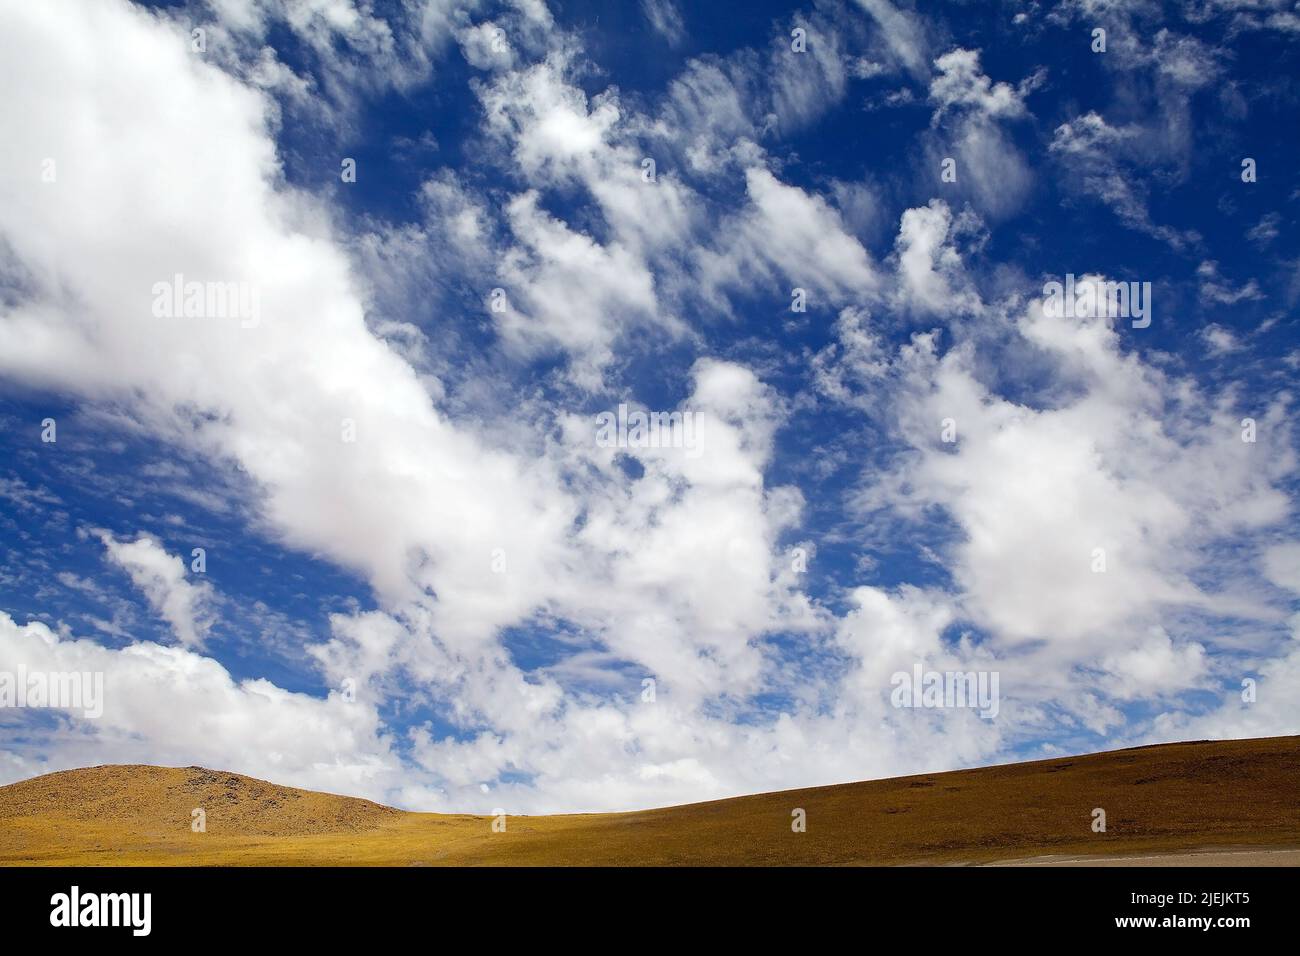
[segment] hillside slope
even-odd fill
[[[385,865],[810,865],[979,863],[1046,856],[1108,856],[1181,853],[1200,849],[1246,847],[1259,849],[1300,848],[1300,737],[1184,743],[968,770],[764,794],[643,812],[508,818],[505,834],[492,832],[490,817],[405,813],[362,800],[286,788],[225,772],[138,766],[100,767],[54,774],[0,788],[0,864]],[[190,832],[191,809],[206,809],[207,833]],[[1106,810],[1106,833],[1092,832],[1094,807]],[[807,831],[791,832],[793,810],[806,811]],[[1259,858],[1291,859],[1286,853]]]
[[[404,812],[365,800],[285,787],[233,773],[212,771],[201,767],[169,768],[140,765],[98,767],[54,773],[0,788],[0,828],[15,818],[49,818],[52,814],[74,825],[96,823],[122,827],[123,832],[168,834],[180,820],[189,829],[193,808],[204,808],[208,834],[279,836],[362,832],[402,816]]]

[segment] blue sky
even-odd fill
[[[201,764],[420,808],[520,812],[618,809],[1176,739],[1295,733],[1300,579],[1292,382],[1300,365],[1296,67],[1300,11],[1284,2],[908,4],[879,0],[696,8],[669,0],[600,4],[220,0],[156,3],[0,4],[0,30],[9,37],[0,208],[0,670],[102,672],[104,715],[0,707],[0,782],[98,762]],[[991,720],[966,707],[897,707],[895,674],[996,672],[1001,704]],[[1149,326],[1128,315],[1054,312],[1045,285],[1070,275],[1148,288]],[[619,408],[695,416],[693,447],[605,447],[596,417]],[[177,276],[255,297],[170,315],[155,289]]]

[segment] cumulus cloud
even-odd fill
[[[896,243],[898,282],[898,300],[906,306],[922,313],[934,314],[946,311],[954,315],[971,314],[980,308],[980,299],[965,271],[961,256],[954,243],[960,235],[978,229],[977,221],[968,216],[954,217],[946,202],[936,199],[925,206],[907,210],[902,217]]]
[[[1206,676],[1213,630],[1186,631],[1186,613],[1278,619],[1279,609],[1259,601],[1245,575],[1206,579],[1197,557],[1284,522],[1291,510],[1282,486],[1295,461],[1289,442],[1272,431],[1285,419],[1284,404],[1268,410],[1269,432],[1282,441],[1267,459],[1256,458],[1240,439],[1230,395],[1201,397],[1189,381],[1176,382],[1122,350],[1118,333],[1105,318],[1066,317],[1037,299],[998,334],[1021,362],[1050,368],[1055,388],[1035,402],[1014,402],[990,390],[974,339],[962,337],[944,353],[932,334],[919,335],[893,359],[870,349],[871,374],[855,376],[867,385],[900,376],[905,388],[893,412],[908,453],[897,456],[895,469],[866,482],[859,502],[866,511],[882,509],[896,515],[895,535],[937,507],[952,519],[955,533],[943,545],[955,592],[942,602],[984,631],[1004,673],[1023,667],[1079,685],[1053,702],[1092,726],[1109,727],[1122,718],[1088,713],[1098,699],[1081,689],[1106,674],[1106,693],[1115,700],[1173,692],[1198,685]],[[1287,579],[1281,551],[1272,559],[1278,578]],[[863,350],[846,339],[843,363]]]
[[[1278,586],[1300,594],[1300,542],[1288,542],[1269,547],[1264,554],[1264,570],[1268,579]]]
[[[80,167],[65,158],[63,179],[37,203],[17,177],[10,184],[0,225],[41,292],[0,319],[4,373],[20,380],[84,395],[129,397],[136,417],[202,452],[234,461],[263,489],[262,514],[290,543],[364,571],[382,595],[411,598],[428,587],[467,598],[458,631],[509,621],[534,599],[518,594],[519,604],[481,587],[491,579],[469,555],[489,554],[495,542],[510,539],[521,570],[540,558],[547,538],[565,524],[568,506],[543,490],[522,466],[444,421],[414,371],[368,330],[346,258],[324,230],[311,199],[275,187],[274,148],[267,136],[264,100],[186,53],[173,28],[112,5],[93,14],[103,35],[158,51],[123,68],[102,57],[71,59],[59,94],[24,76],[22,63],[8,61],[14,81],[37,103],[57,95],[77,95],[107,133],[65,122],[51,103],[8,162],[37,164],[46,150],[64,158],[98,153],[115,157],[114,163]],[[254,328],[221,316],[159,318],[151,312],[152,288],[176,273],[219,282],[241,282],[260,290],[262,321]],[[31,50],[60,48],[54,14],[14,16],[14,29]],[[138,226],[108,250],[91,254],[109,224],[130,218]],[[55,283],[54,249],[87,263],[74,279]],[[175,187],[160,191],[159,163],[175,171]],[[435,580],[441,572],[463,579],[469,592]],[[62,223],[39,239],[36,222]],[[151,150],[126,149],[125,141],[155,144]],[[206,223],[201,234],[192,231],[195,216]],[[46,361],[52,350],[64,356],[60,363]],[[341,508],[339,495],[356,499]]]
[[[934,63],[937,73],[930,83],[929,97],[936,107],[935,117],[937,121],[947,111],[960,108],[972,109],[985,116],[993,118],[1018,118],[1025,115],[1024,97],[1037,79],[1023,82],[1018,89],[1005,82],[995,83],[981,71],[979,51],[957,48],[937,58]]]

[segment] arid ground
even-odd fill
[[[641,812],[507,818],[505,832],[493,832],[491,817],[402,812],[367,801],[283,787],[239,775],[194,767],[108,766],[51,774],[0,788],[0,865],[825,865],[976,864],[981,863],[1155,865],[1171,862],[1211,865],[1295,865],[1300,856],[1300,736],[1252,740],[1182,743],[1000,766],[764,794]],[[206,812],[206,833],[191,832],[191,813],[197,807]],[[806,833],[792,831],[792,811],[806,811]],[[1106,812],[1106,833],[1093,832],[1094,807]]]

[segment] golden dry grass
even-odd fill
[[[282,787],[230,773],[140,766],[100,767],[49,775],[0,788],[0,864],[19,865],[826,865],[986,862],[1051,854],[1104,855],[1180,852],[1199,848],[1300,846],[1300,737],[1176,744],[953,772],[788,791],[634,813],[509,817],[506,833],[492,833],[490,817],[406,813],[361,800]],[[207,833],[191,833],[189,812],[197,806],[207,811]],[[1094,807],[1107,810],[1107,833],[1091,832]],[[793,808],[807,811],[807,833],[791,832]]]

